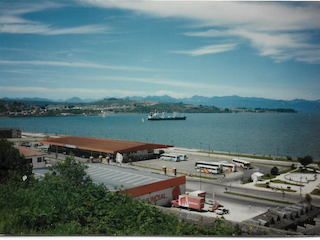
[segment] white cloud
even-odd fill
[[[46,10],[54,8],[59,8],[63,5],[52,2],[43,2],[39,4],[26,4],[22,3],[11,6],[2,5],[3,9],[0,12],[0,33],[19,34],[28,34],[51,35],[74,34],[87,34],[104,33],[110,29],[109,27],[102,25],[90,25],[80,26],[68,28],[59,28],[55,27],[35,21],[28,20],[18,16],[27,13],[34,12]]]
[[[205,46],[192,50],[174,51],[170,51],[173,53],[181,54],[185,54],[193,56],[196,56],[208,54],[212,54],[224,52],[234,50],[236,46],[236,44],[217,44],[215,45],[211,45]]]
[[[134,71],[155,71],[155,69],[139,67],[123,66],[118,66],[106,65],[88,62],[67,62],[47,61],[16,61],[4,60],[0,60],[0,65],[25,65],[46,66],[58,66],[67,67],[84,68],[88,68],[109,69],[117,70]]]
[[[184,35],[198,37],[223,37],[224,39],[232,37],[234,43],[243,39],[249,40],[253,48],[257,49],[260,56],[269,56],[277,62],[289,60],[304,61],[310,63],[319,63],[320,56],[318,52],[320,45],[312,44],[311,34],[307,30],[315,30],[319,32],[320,26],[320,8],[318,3],[310,2],[244,2],[196,1],[111,1],[89,0],[82,1],[97,7],[104,7],[108,8],[113,7],[132,10],[138,13],[161,18],[183,18],[193,20],[197,27],[208,27],[212,28],[211,30],[192,33],[188,32]],[[172,51],[177,53],[186,54],[193,56],[204,54],[216,53],[219,49],[212,46],[204,46],[203,48],[192,50],[194,51]],[[227,51],[232,50],[232,46],[226,48]],[[305,56],[308,52],[311,56]]]
[[[51,35],[74,34],[85,34],[104,33],[111,28],[108,28],[108,27],[100,25],[89,25],[77,27],[69,28],[52,28],[48,25],[46,25],[39,23],[28,23],[24,24],[10,23],[6,23],[4,24],[0,24],[0,33],[21,34],[30,34]]]

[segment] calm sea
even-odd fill
[[[114,114],[106,115],[104,119],[102,116],[60,117],[41,117],[19,118],[0,118],[0,127],[19,127],[23,131],[54,133],[66,135],[85,136],[126,140],[156,143],[169,144],[179,147],[194,148],[208,150],[257,154],[262,154],[276,156],[287,156],[296,157],[308,155],[313,156],[315,160],[320,160],[320,114],[305,114],[301,113],[293,114],[288,113],[278,114],[265,113],[259,114],[241,113],[239,114],[186,114],[188,120],[182,121],[146,121],[147,114]]]

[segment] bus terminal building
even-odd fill
[[[109,139],[87,137],[71,136],[64,136],[59,138],[51,138],[44,140],[40,140],[39,142],[50,146],[48,149],[49,152],[58,153],[70,154],[71,151],[76,156],[87,158],[91,157],[95,158],[99,158],[101,156],[104,158],[108,158],[112,160],[116,160],[116,154],[118,153],[122,154],[124,163],[127,162],[148,159],[156,158],[155,149],[162,149],[174,146],[170,145],[158,144],[138,142]]]

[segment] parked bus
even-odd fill
[[[222,170],[218,167],[206,165],[198,164],[196,168],[197,171],[200,171],[206,173],[217,174],[222,172]]]
[[[227,163],[223,163],[223,171],[236,172],[237,170],[237,166],[233,163],[229,162]]]
[[[242,160],[238,159],[233,159],[232,162],[237,166],[245,169],[249,169],[250,167],[251,166],[249,161]]]
[[[187,160],[188,158],[188,156],[186,155],[178,155],[180,156],[180,160]]]
[[[172,161],[179,162],[180,160],[180,155],[168,154],[162,154],[160,158],[161,160]]]
[[[199,171],[205,168],[207,168],[208,169],[210,173],[221,173],[223,169],[223,167],[222,163],[216,162],[209,162],[201,161],[197,161],[195,164],[195,170],[196,168],[198,172]]]

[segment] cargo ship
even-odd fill
[[[161,114],[156,111],[155,112],[151,112],[148,117],[148,120],[186,120],[186,116],[179,116],[175,115],[178,113],[173,113],[173,115],[171,116],[166,116],[166,113],[165,112],[161,113]]]

